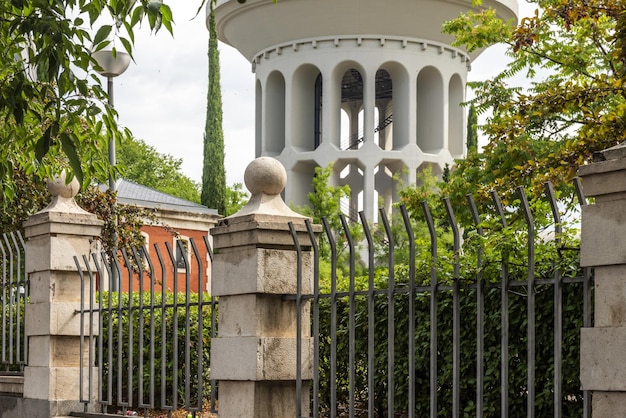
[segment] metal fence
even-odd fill
[[[352,235],[353,227],[343,216],[341,231],[333,230],[328,221],[323,219],[324,231],[319,240],[315,239],[311,223],[307,223],[314,254],[314,294],[302,294],[301,260],[299,264],[298,312],[311,312],[311,328],[314,350],[312,384],[304,386],[299,373],[297,383],[298,407],[303,396],[310,396],[312,417],[338,417],[495,416],[510,417],[527,416],[590,417],[590,393],[579,390],[579,328],[592,326],[592,271],[578,267],[578,249],[565,242],[559,208],[552,186],[548,184],[544,193],[552,213],[551,232],[540,237],[526,193],[519,188],[519,207],[504,207],[496,193],[492,194],[492,213],[479,213],[473,198],[468,195],[466,208],[471,214],[473,225],[458,226],[450,200],[442,201],[444,218],[434,219],[429,205],[423,202],[417,221],[402,206],[391,222],[381,210],[378,226],[370,225],[360,213],[363,241]],[[298,345],[298,372],[303,368],[301,349],[309,345],[300,341]],[[516,216],[522,224],[512,229],[508,222]],[[303,317],[298,319],[298,336],[302,334]],[[298,253],[302,252],[292,226],[292,232]],[[582,194],[577,186],[579,201],[585,204]],[[365,250],[358,248],[364,240]]]
[[[169,418],[173,412],[183,408],[195,418],[200,411],[216,410],[216,382],[209,378],[210,339],[216,334],[217,301],[205,294],[206,270],[198,247],[203,244],[212,258],[211,248],[206,237],[200,245],[189,238],[190,251],[181,240],[176,242],[177,249],[165,242],[165,250],[155,243],[156,260],[152,260],[146,248],[137,248],[130,251],[121,250],[118,257],[110,258],[105,251],[75,260],[81,279],[81,353],[81,371],[80,400],[84,405],[84,412],[72,413],[73,416],[95,416],[87,411],[95,399],[98,413],[145,414],[154,409],[166,411]],[[179,280],[184,280],[186,292],[168,292],[166,283],[179,290]],[[198,289],[191,288],[193,274],[197,277]],[[190,257],[179,257],[190,252]],[[125,289],[111,291],[101,289]]]
[[[25,316],[25,306],[28,300],[29,289],[25,266],[25,250],[24,241],[21,233],[17,231],[3,234],[0,240],[1,268],[0,299],[2,310],[0,315],[1,327],[1,366],[0,374],[8,375],[23,374],[24,367],[27,363],[28,341],[24,334]]]
[[[578,248],[565,241],[559,205],[549,184],[544,194],[551,210],[550,234],[540,234],[525,192],[519,188],[519,206],[503,206],[495,192],[492,196],[491,212],[480,212],[470,195],[466,207],[474,224],[459,226],[450,201],[444,198],[440,212],[422,203],[421,212],[411,214],[402,206],[391,220],[381,211],[377,226],[367,222],[361,212],[360,235],[354,234],[355,228],[344,216],[337,231],[324,219],[322,236],[316,239],[311,224],[307,223],[314,259],[314,294],[302,294],[302,258],[299,262],[297,312],[310,312],[311,320],[297,316],[298,335],[312,335],[314,351],[312,384],[304,385],[301,379],[303,348],[310,345],[299,339],[296,393],[302,398],[310,397],[311,416],[389,417],[444,416],[590,416],[590,393],[579,390],[579,327],[592,327],[592,272],[578,266]],[[151,257],[145,247],[123,252],[112,259],[101,252],[75,259],[81,278],[81,364],[80,398],[85,410],[73,416],[84,416],[161,409],[169,415],[183,407],[193,415],[216,408],[217,384],[209,378],[210,342],[217,332],[217,300],[204,295],[205,266],[198,248],[203,245],[211,256],[208,239],[199,244],[189,239],[190,252],[179,240],[176,248],[155,246],[156,257]],[[6,373],[20,373],[26,364],[27,340],[24,335],[24,307],[28,300],[28,282],[24,267],[24,243],[20,233],[2,234],[0,249],[2,257],[2,364]],[[184,281],[186,292],[174,294],[167,292],[165,282],[178,289],[178,280]],[[192,276],[197,276],[198,289],[191,290]],[[292,228],[297,253],[302,253],[295,232]],[[522,220],[522,226],[510,224],[515,216]],[[86,413],[94,400],[99,410]],[[578,186],[579,202],[586,204]]]

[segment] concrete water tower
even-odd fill
[[[220,40],[236,48],[251,62],[256,78],[256,156],[271,156],[282,162],[289,174],[284,200],[299,205],[307,204],[315,167],[334,163],[334,184],[348,184],[352,191],[346,212],[364,211],[368,219],[373,219],[380,201],[388,210],[395,197],[393,175],[399,173],[407,184],[415,183],[417,171],[431,165],[435,174],[441,174],[444,166],[465,155],[466,111],[459,105],[464,101],[467,75],[471,62],[479,52],[471,54],[450,45],[451,37],[441,33],[442,23],[470,9],[472,0],[277,0],[218,0],[215,12]],[[501,19],[517,18],[517,0],[483,0],[483,7],[494,7]]]

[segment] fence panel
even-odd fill
[[[543,219],[552,218],[549,225],[539,224],[534,216],[535,207],[522,188],[518,189],[518,207],[503,206],[496,192],[492,194],[491,213],[480,213],[473,198],[467,197],[469,217],[474,224],[460,226],[450,201],[445,198],[436,212],[426,202],[421,205],[421,213],[410,215],[403,206],[391,221],[381,210],[378,225],[369,224],[361,213],[362,239],[354,236],[355,227],[342,218],[342,230],[334,231],[324,219],[324,232],[314,247],[314,295],[298,294],[303,305],[310,301],[315,371],[311,388],[311,409],[313,417],[448,416],[556,416],[590,417],[590,395],[580,390],[579,373],[579,328],[592,326],[592,271],[579,267],[577,246],[565,235],[553,187],[547,184]],[[578,188],[581,205],[586,203]],[[309,236],[315,237],[308,223]]]
[[[2,367],[0,371],[0,375],[23,375],[24,368],[27,363],[28,341],[24,334],[25,316],[25,306],[28,300],[29,290],[29,285],[25,269],[25,249],[23,237],[19,231],[3,233],[0,242],[0,253],[2,258],[0,292],[0,296],[2,308],[1,317],[1,361]]]
[[[82,260],[75,259],[82,280],[81,311],[81,324],[88,322],[87,333],[81,334],[81,353],[88,349],[87,364],[81,358],[81,388],[80,399],[84,406],[84,413],[76,412],[73,416],[86,416],[90,404],[96,399],[98,412],[129,414],[142,409],[145,414],[154,409],[165,411],[169,417],[178,409],[185,408],[193,417],[208,409],[215,413],[217,385],[209,376],[210,339],[216,334],[218,301],[206,294],[206,270],[195,240],[189,238],[188,247],[178,239],[175,249],[167,242],[164,249],[155,244],[156,260],[151,258],[146,248],[137,248],[130,251],[121,250],[118,257],[112,259],[104,252],[83,256]],[[203,244],[211,258],[212,252],[206,237]]]

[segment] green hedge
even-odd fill
[[[480,272],[486,286],[484,308],[484,416],[500,416],[501,296],[501,277],[503,260],[507,260],[508,280],[523,284],[509,289],[509,416],[525,416],[527,397],[527,287],[527,232],[514,228],[498,229],[497,225],[489,225],[489,234],[483,237],[470,230],[465,231],[463,250],[455,254],[452,248],[449,228],[438,227],[438,249],[435,267],[439,284],[449,288],[454,281],[454,263],[458,261],[461,286],[460,304],[461,308],[460,385],[461,411],[464,416],[476,416],[476,378],[477,324],[476,277]],[[354,313],[350,311],[349,289],[348,266],[338,263],[336,289],[344,293],[337,300],[337,404],[341,409],[347,405],[349,397],[349,369],[355,367],[355,398],[360,409],[373,397],[377,416],[386,416],[388,389],[387,385],[388,319],[389,307],[386,293],[375,296],[374,307],[375,386],[373,394],[368,391],[368,305],[367,300],[368,276],[356,275],[353,288],[360,294],[355,297]],[[409,337],[408,292],[408,251],[397,237],[394,268],[395,284],[394,406],[397,414],[405,413],[408,407],[409,373],[408,340],[413,337],[415,344],[415,382],[416,416],[428,416],[430,412],[430,291],[418,292],[415,297],[415,334]],[[579,376],[579,335],[583,320],[583,283],[565,283],[563,287],[563,416],[578,417],[583,415]],[[554,289],[551,284],[535,284],[536,338],[535,396],[537,416],[552,416],[554,409],[553,389]],[[453,299],[451,291],[440,290],[438,294],[437,322],[438,328],[437,379],[438,417],[452,416],[453,347]],[[578,240],[561,236],[561,241],[536,240],[534,266],[535,280],[549,280],[560,274],[565,278],[579,277],[582,273],[578,261]],[[320,401],[324,409],[330,408],[330,362],[331,328],[330,269],[326,260],[320,260],[320,286],[324,295],[320,299]],[[418,286],[428,290],[432,263],[429,235],[416,234],[415,279]],[[375,288],[386,292],[389,276],[387,243],[383,243],[377,250],[377,259],[385,265],[375,267],[373,273]],[[355,315],[355,365],[349,364],[349,315]]]
[[[175,393],[178,398],[177,405],[181,406],[188,395],[192,406],[207,398],[210,389],[209,374],[211,324],[211,305],[204,305],[202,312],[202,330],[198,330],[198,294],[189,294],[189,308],[185,307],[185,294],[166,293],[164,304],[166,308],[162,309],[163,302],[161,294],[156,294],[153,302],[155,309],[150,312],[150,294],[143,294],[143,317],[139,313],[140,297],[136,292],[130,301],[127,293],[121,293],[112,292],[103,294],[102,312],[103,326],[102,334],[104,366],[102,388],[105,399],[107,395],[109,375],[111,379],[112,400],[113,404],[129,401],[128,391],[130,380],[128,376],[130,366],[132,373],[132,405],[136,407],[140,402],[149,404],[150,376],[154,377],[155,408],[173,404]],[[154,368],[150,368],[150,325],[154,325]],[[199,393],[198,370],[202,358],[202,372],[203,382],[202,393]],[[143,374],[143,399],[139,399],[139,374]],[[143,329],[143,351],[139,353],[139,328]],[[121,378],[122,393],[120,398],[118,392],[118,378]],[[205,303],[211,300],[206,293],[202,298]],[[165,375],[162,374],[163,355],[165,359]],[[189,355],[189,369],[185,365],[186,355]],[[173,305],[175,296],[179,305],[176,310]],[[128,341],[131,328],[133,337],[132,344]],[[161,387],[163,382],[166,390],[163,398]],[[132,319],[129,314],[129,301],[132,306]],[[186,343],[186,332],[189,333],[190,344]],[[187,331],[185,321],[189,318],[189,330]],[[189,394],[184,388],[189,384]],[[179,356],[175,363],[175,351]],[[121,315],[117,308],[122,305]],[[178,381],[174,388],[175,375]],[[113,350],[109,350],[108,340]],[[111,355],[112,362],[108,363]],[[109,313],[109,306],[113,309]],[[121,368],[117,365],[121,362]]]
[[[388,295],[377,295],[375,299],[375,391],[371,395],[367,392],[368,314],[366,296],[357,296],[355,305],[356,323],[355,344],[356,400],[362,405],[366,404],[369,396],[373,396],[377,414],[382,414],[387,409]],[[582,396],[579,379],[579,331],[582,324],[582,284],[568,284],[564,288],[563,363],[563,416],[573,417],[582,416]],[[547,284],[536,288],[536,410],[537,416],[553,416],[553,288]],[[510,416],[526,416],[526,376],[527,330],[526,297],[511,292],[509,306],[509,408]],[[500,338],[501,332],[500,289],[492,288],[487,291],[485,299],[484,416],[500,416]],[[462,412],[465,416],[476,416],[476,289],[461,292],[461,381],[460,388]],[[437,317],[438,327],[438,416],[447,417],[452,415],[453,313],[451,292],[440,292]],[[420,294],[415,297],[415,391],[417,416],[428,416],[430,405],[429,389],[430,323],[430,294]],[[400,294],[395,296],[394,399],[396,413],[400,413],[407,410],[409,383],[408,346],[408,294]],[[337,300],[337,397],[339,405],[347,405],[348,399],[349,342],[348,335],[349,301],[346,296]],[[320,305],[320,391],[324,408],[330,408],[330,299],[322,299]]]

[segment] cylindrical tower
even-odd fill
[[[451,38],[441,33],[442,23],[470,9],[472,0],[277,0],[219,0],[215,10],[220,40],[238,49],[251,63],[256,76],[256,156],[272,156],[283,163],[289,176],[284,201],[300,205],[308,204],[307,195],[311,191],[315,167],[334,163],[334,181],[336,185],[349,184],[352,194],[344,210],[353,214],[363,209],[368,219],[373,219],[380,203],[389,209],[395,197],[393,175],[398,175],[408,184],[415,184],[417,172],[429,165],[435,174],[441,174],[444,166],[464,156],[466,124],[464,109],[459,105],[464,101],[467,75],[473,55],[449,45]],[[502,19],[517,18],[517,0],[484,0],[483,7],[494,7]]]

